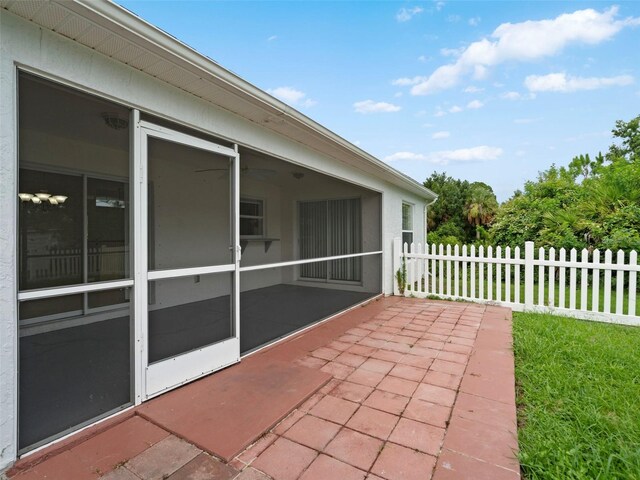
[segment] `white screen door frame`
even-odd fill
[[[135,244],[136,259],[135,263],[136,279],[135,298],[136,328],[140,334],[136,336],[136,404],[183,384],[240,361],[239,288],[240,251],[239,238],[239,157],[237,145],[233,148],[220,145],[145,121],[139,120],[139,115],[135,115],[137,128],[134,134],[137,152],[134,191],[137,207],[134,213]],[[230,243],[229,247],[232,251],[232,263],[228,264],[150,271],[148,267],[148,171],[148,143],[150,137],[209,152],[228,158],[230,163],[229,176],[230,188],[231,222]],[[148,360],[149,335],[148,320],[148,282],[155,280],[219,273],[233,273],[231,293],[231,321],[234,326],[233,336],[210,345],[150,364]]]

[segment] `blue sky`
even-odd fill
[[[455,177],[490,183],[501,202],[551,164],[566,165],[575,154],[605,151],[612,140],[610,133],[617,119],[629,120],[640,113],[640,2],[462,2],[430,1],[426,2],[228,1],[145,1],[117,0],[122,5],[264,90],[278,97],[345,138],[421,182],[435,170]]]

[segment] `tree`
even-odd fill
[[[492,224],[490,231],[493,243],[498,245],[523,247],[525,242],[529,240],[534,241],[541,246],[549,246],[571,248],[575,245],[573,232],[570,238],[566,238],[566,232],[559,237],[554,233],[563,230],[559,225],[551,225],[554,218],[549,218],[547,214],[565,212],[568,206],[574,204],[577,198],[577,186],[574,178],[566,169],[553,166],[546,171],[539,173],[537,181],[526,181],[523,192],[517,191],[515,195],[501,206]]]
[[[578,178],[581,174],[584,179],[592,178],[599,170],[602,166],[605,160],[604,156],[600,152],[592,162],[589,155],[590,154],[575,156],[569,165],[568,170],[571,175],[575,178]]]
[[[620,120],[616,121],[616,125],[612,132],[614,137],[622,140],[620,145],[615,144],[610,147],[606,157],[610,162],[614,163],[617,161],[625,161],[628,163],[632,163],[640,161],[640,115],[627,122]]]
[[[474,226],[476,231],[476,239],[480,240],[480,231],[478,227],[488,225],[493,219],[498,209],[498,203],[491,187],[483,182],[475,182],[470,185],[469,192],[464,210],[468,223]]]
[[[434,172],[424,182],[425,187],[438,194],[438,199],[428,210],[429,243],[437,243],[446,237],[448,242],[458,243],[467,241],[472,233],[464,214],[464,208],[470,185],[468,181],[455,179],[443,173]]]
[[[532,240],[539,246],[573,248],[640,250],[640,116],[626,122],[619,120],[612,131],[615,141],[604,156],[600,153],[592,160],[588,154],[574,157],[567,167],[552,167],[540,173],[536,181],[527,182],[523,192],[519,192],[501,206],[492,225],[490,232],[494,243],[502,245],[522,246],[526,240]]]

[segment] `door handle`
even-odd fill
[[[242,253],[242,247],[239,245],[232,245],[228,247],[230,251],[232,251],[235,253],[238,263],[241,259]]]

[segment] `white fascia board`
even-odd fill
[[[85,18],[120,35],[124,38],[207,80],[263,110],[286,120],[294,126],[310,132],[316,136],[344,150],[359,162],[375,167],[378,176],[425,199],[436,199],[437,195],[413,179],[384,163],[298,111],[265,92],[169,34],[156,27],[124,8],[108,0],[53,0],[68,10]]]

